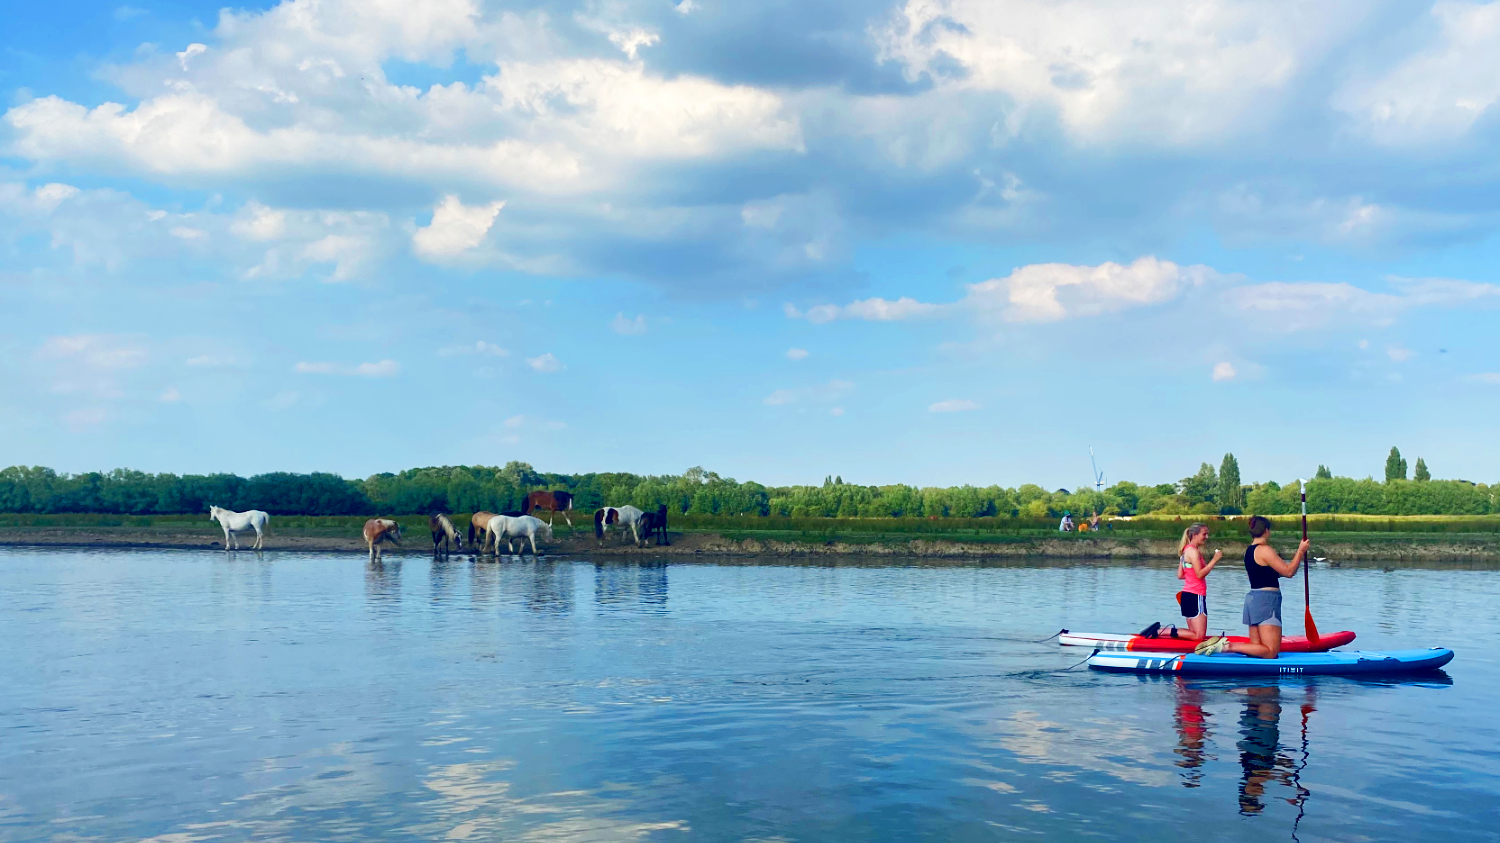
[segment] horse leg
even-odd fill
[[[532,548],[534,560],[538,557],[537,549],[535,539],[535,535],[534,533],[529,536]]]
[[[256,529],[257,535],[257,539],[253,547],[254,550],[259,550],[263,549],[263,532],[261,528],[257,526]]]

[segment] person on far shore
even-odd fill
[[[1282,596],[1279,586],[1279,579],[1293,577],[1305,557],[1309,544],[1307,539],[1301,540],[1291,562],[1284,561],[1270,545],[1271,521],[1257,514],[1247,521],[1252,542],[1245,552],[1244,561],[1250,587],[1244,602],[1242,621],[1248,628],[1249,643],[1232,643],[1222,636],[1201,641],[1193,652],[1208,655],[1226,651],[1254,657],[1273,659],[1278,658],[1282,640]]]
[[[1059,531],[1064,532],[1071,532],[1074,528],[1074,523],[1071,517],[1071,512],[1066,510],[1059,525]]]
[[[1186,619],[1189,633],[1187,640],[1201,640],[1207,637],[1206,578],[1223,556],[1217,549],[1207,562],[1203,561],[1202,551],[1209,537],[1209,527],[1200,523],[1194,523],[1185,530],[1179,544],[1178,578],[1185,582],[1178,596],[1182,616]]]

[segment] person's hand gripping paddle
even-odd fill
[[[1310,609],[1310,599],[1309,554],[1304,554],[1303,560],[1305,607],[1305,636],[1311,645],[1317,645],[1321,640]],[[1298,480],[1301,494],[1301,507],[1302,537],[1305,542],[1308,538],[1306,490],[1305,480]]]

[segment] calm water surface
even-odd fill
[[[1495,654],[1500,567],[1411,568],[1347,567],[1314,571],[1315,615],[1322,630],[1355,629],[1364,648],[1452,645],[1459,653],[1445,674],[1406,684],[1301,678],[1259,683],[1146,679],[1065,669],[1087,653],[1034,640],[1059,630],[1126,631],[1172,617],[1173,569],[1168,565],[1070,565],[1042,560],[999,566],[791,566],[723,560],[678,564],[390,559],[376,567],[355,556],[197,551],[0,551],[0,840],[237,840],[862,841],[1063,839],[1240,841],[1495,840],[1500,822],[1500,673]],[[1210,579],[1215,623],[1237,621],[1242,578],[1223,571]]]

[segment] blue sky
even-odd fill
[[[767,483],[817,482],[830,473],[861,483],[1086,485],[1091,445],[1109,479],[1170,482],[1233,450],[1247,479],[1291,479],[1325,463],[1342,475],[1378,475],[1392,443],[1442,477],[1500,481],[1499,271],[1500,3],[1007,2],[996,0],[488,4],[475,0],[307,0],[239,7],[141,1],[124,6],[55,2],[13,11],[0,50],[0,337],[0,463],[181,472],[327,470],[355,476],[419,465],[527,461],[544,470],[676,473],[692,465]]]

